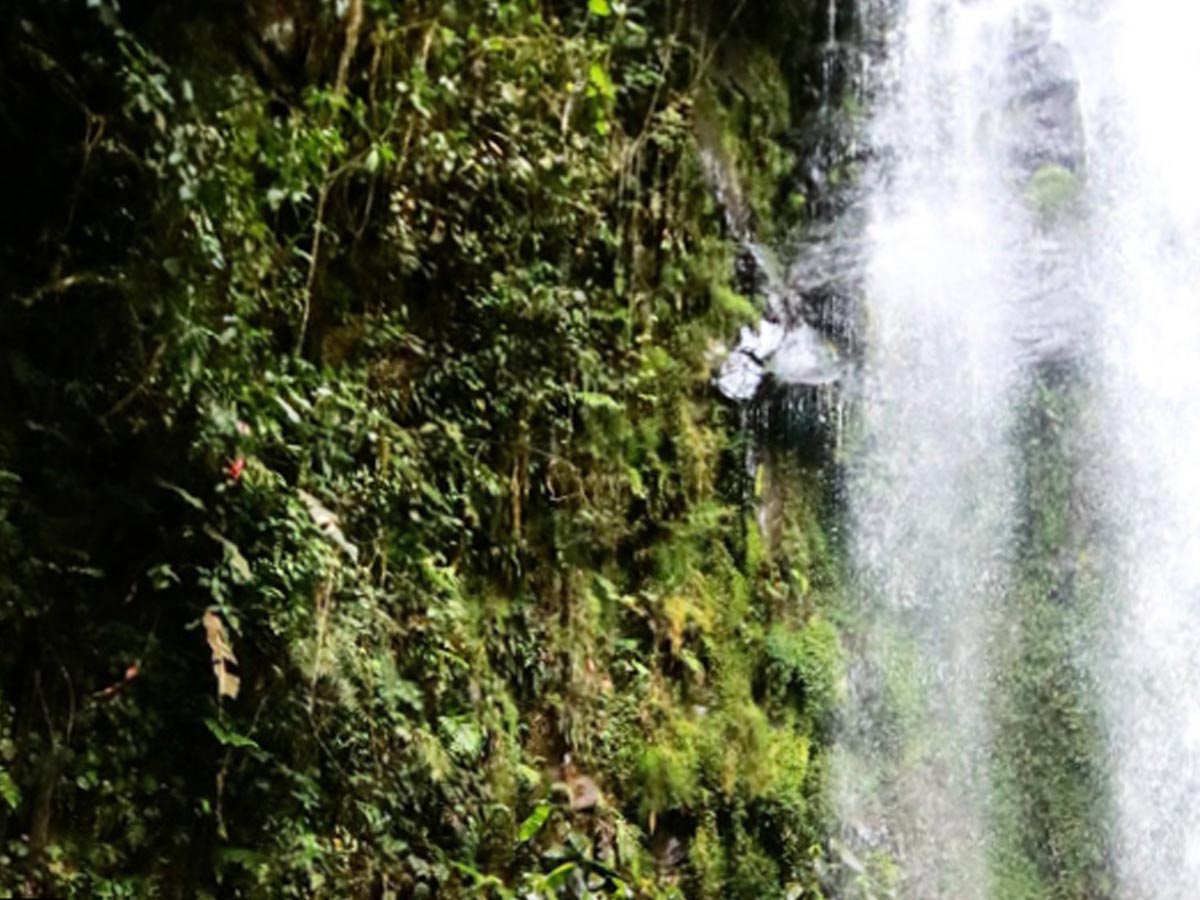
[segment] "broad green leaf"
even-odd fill
[[[339,517],[325,506],[313,495],[303,490],[299,490],[298,495],[309,513],[314,523],[322,533],[329,540],[345,553],[353,562],[357,562],[358,556],[358,548],[347,540],[340,526]]]
[[[495,876],[486,874],[468,864],[458,861],[451,860],[450,864],[461,873],[474,880],[473,888],[494,887],[503,888],[504,884],[500,879]]]
[[[12,810],[16,810],[20,804],[21,798],[20,792],[10,775],[5,771],[0,771],[0,799],[3,799]]]
[[[249,563],[234,543],[210,527],[205,526],[205,533],[220,544],[225,551],[225,559],[239,584],[249,583],[254,577]]]
[[[439,722],[450,753],[461,761],[468,761],[477,759],[484,749],[485,735],[477,723],[464,716],[442,717]]]
[[[221,849],[217,851],[218,858],[223,865],[233,865],[242,866],[251,871],[256,871],[267,865],[269,861],[269,857],[262,853],[251,849],[231,847]]]
[[[606,69],[598,63],[593,63],[589,70],[589,81],[595,92],[607,100],[615,99],[616,93],[615,86]]]
[[[214,719],[207,717],[204,721],[209,730],[223,746],[247,749],[262,750],[261,746],[251,738],[225,728]]]
[[[549,818],[551,808],[549,804],[541,803],[532,812],[521,824],[518,831],[518,843],[523,843],[529,840],[539,832]]]
[[[283,411],[289,422],[293,424],[299,424],[303,421],[300,416],[291,404],[281,397],[277,395],[273,398],[277,404]]]
[[[576,869],[576,864],[572,862],[567,862],[562,864],[545,876],[544,883],[545,887],[550,890],[556,890],[565,885],[568,877]]]
[[[167,563],[161,563],[150,568],[146,573],[154,590],[164,590],[170,587],[171,585],[180,583],[180,578],[171,566]]]
[[[612,9],[608,0],[589,0],[589,9],[591,13],[599,17],[607,17],[611,15]]]

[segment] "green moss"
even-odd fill
[[[750,45],[733,68],[731,76],[753,104],[756,113],[763,117],[761,129],[765,134],[773,135],[787,128],[791,120],[790,92],[779,61],[771,51],[759,45]]]
[[[724,891],[727,861],[715,817],[711,814],[706,817],[694,836],[689,857],[690,880],[694,886],[694,892],[698,900],[724,900]]]
[[[766,672],[770,691],[777,699],[789,701],[802,713],[817,722],[824,722],[835,708],[842,671],[840,636],[831,623],[819,617],[809,621],[801,630],[777,625],[768,632],[765,648]]]
[[[784,881],[776,861],[764,851],[760,844],[745,832],[741,832],[734,844],[728,857],[729,861],[727,881],[727,896],[736,900],[762,900],[766,898],[782,898],[784,894],[782,887]]]
[[[1031,177],[1025,191],[1026,202],[1039,222],[1044,225],[1056,224],[1079,213],[1083,197],[1083,184],[1080,176],[1058,165],[1050,164],[1040,168]]]
[[[738,325],[748,323],[758,318],[758,311],[750,300],[733,290],[727,284],[713,284],[711,291],[713,299],[718,308],[731,316]]]
[[[756,235],[760,240],[769,241],[783,237],[803,218],[804,197],[780,189],[795,172],[797,159],[781,139],[792,120],[790,92],[777,57],[760,45],[750,44],[727,47],[722,65],[697,97],[697,121],[701,144],[714,158],[729,214],[739,229]]]
[[[638,790],[640,813],[644,819],[651,820],[670,810],[691,808],[700,796],[700,786],[698,778],[698,764],[689,743],[682,742],[683,735],[675,730],[664,743],[646,748],[639,763],[636,782]]]
[[[1085,391],[1077,375],[1040,376],[1030,390],[1024,416],[1024,520],[1018,572],[1007,617],[1009,625],[993,665],[1002,674],[994,691],[991,714],[996,732],[991,788],[992,867],[997,897],[1070,899],[1080,897],[1113,897],[1110,866],[1112,837],[1100,823],[1112,821],[1100,722],[1100,696],[1081,650],[1099,645],[1097,627],[1104,602],[1104,581],[1089,560],[1101,557],[1088,505],[1079,498],[1081,469],[1094,424],[1090,421]]]

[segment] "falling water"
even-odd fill
[[[1200,6],[1168,0],[1110,0],[1075,21],[1070,38],[1083,65],[1095,211],[1094,294],[1103,326],[1097,361],[1108,435],[1112,444],[1107,502],[1117,546],[1114,577],[1119,598],[1112,612],[1113,653],[1101,666],[1100,679],[1107,686],[1122,897],[1132,900],[1192,900],[1200,891],[1200,168],[1200,128],[1192,108],[1200,73],[1195,37],[1200,31]]]
[[[855,569],[865,598],[863,646],[851,678],[850,713],[844,736],[842,815],[855,859],[886,846],[903,867],[903,897],[966,900],[987,896],[984,837],[986,794],[986,661],[989,619],[1000,604],[1010,564],[1015,473],[1009,445],[1019,356],[1014,326],[1014,248],[1019,240],[1019,217],[1007,189],[1008,165],[998,142],[980,128],[1006,105],[1005,63],[1012,26],[1010,3],[953,4],[913,0],[896,25],[872,139],[879,159],[870,203],[861,407],[861,450],[853,466],[851,497]]]
[[[1024,800],[1085,782],[1089,798],[1069,813],[1088,816],[1071,838],[1093,842],[1068,864],[1056,848],[1015,851],[1032,876],[1020,897],[1048,896],[1051,882],[1071,894],[1138,900],[1189,900],[1200,895],[1200,166],[1200,127],[1189,102],[1200,83],[1200,7],[1175,0],[859,0],[859,16],[886,18],[887,47],[871,68],[871,162],[853,218],[867,223],[854,238],[817,242],[795,255],[784,288],[854,280],[862,297],[858,369],[825,359],[810,327],[790,337],[785,317],[743,338],[743,356],[757,362],[746,395],[770,372],[780,381],[818,384],[839,377],[853,413],[842,445],[848,468],[851,569],[857,602],[847,629],[851,662],[837,761],[839,896],[945,900],[1008,898],[1013,890],[1000,832],[1058,814]],[[1088,759],[1037,760],[1037,776],[1010,762],[1036,751],[1002,745],[1045,723],[1078,732]],[[1050,621],[1061,631],[1032,655],[1073,684],[1055,685],[1053,701],[1034,688],[1014,700],[1009,691],[1022,646]],[[1038,391],[1080,400],[1065,425]],[[1065,692],[1084,701],[1050,711]],[[1062,488],[1046,488],[1039,473],[1059,478]],[[1030,714],[1016,730],[1002,718]],[[831,43],[839,7],[830,4]]]

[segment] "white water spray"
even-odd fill
[[[1200,6],[1168,0],[1109,0],[1075,21],[1069,35],[1083,68],[1096,223],[1092,291],[1102,322],[1098,356],[1102,402],[1112,446],[1107,506],[1117,549],[1114,567],[1113,651],[1098,669],[1107,692],[1121,896],[1130,900],[1192,900],[1200,891],[1200,162],[1200,120],[1192,113],[1200,72],[1195,36],[1200,32]]]
[[[876,850],[897,861],[901,873],[893,889],[906,900],[977,900],[1000,895],[988,876],[996,863],[989,775],[999,753],[988,712],[998,684],[989,669],[1015,583],[1015,538],[1025,512],[1051,500],[1021,496],[1018,409],[1037,378],[1059,364],[1087,398],[1086,450],[1073,463],[1071,496],[1086,498],[1088,541],[1111,548],[1110,558],[1085,565],[1106,573],[1104,646],[1091,647],[1108,742],[1094,753],[1106,761],[1111,807],[1084,825],[1113,858],[1095,858],[1096,871],[1115,870],[1121,900],[1193,900],[1200,886],[1200,123],[1189,103],[1200,84],[1200,7],[1168,0],[910,0],[896,11],[885,61],[876,71],[862,287],[866,313],[849,478],[852,566],[860,605],[837,768],[842,862],[861,886]],[[801,258],[801,275],[825,276]],[[1078,544],[1049,552],[1084,554]]]
[[[1004,68],[1012,26],[1010,2],[956,4],[913,0],[894,33],[891,59],[871,140],[880,158],[869,216],[861,445],[850,483],[854,565],[864,598],[867,642],[853,674],[841,774],[842,818],[856,856],[887,845],[903,869],[901,895],[914,900],[970,900],[987,896],[986,855],[987,638],[990,618],[999,607],[1009,575],[1015,475],[1009,443],[1018,363],[1013,249],[1020,243],[1019,213],[1008,194],[1009,168],[1000,143],[986,128],[1007,102]],[[907,717],[897,738],[895,716]]]

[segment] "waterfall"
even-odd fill
[[[1106,498],[1114,544],[1115,601],[1110,614],[1111,652],[1099,668],[1106,695],[1112,757],[1121,897],[1142,900],[1191,900],[1200,886],[1200,455],[1200,174],[1200,127],[1188,109],[1200,76],[1194,38],[1200,25],[1200,8],[1167,0],[1112,0],[1073,20],[1069,38],[1083,68],[1095,213],[1091,292],[1097,305],[1103,338],[1097,345],[1097,381],[1110,442]]]
[[[795,253],[775,304],[821,285],[855,283],[861,310],[854,337],[858,358],[836,369],[848,424],[838,446],[846,476],[852,606],[845,622],[850,662],[835,765],[837,897],[948,900],[1080,896],[1146,900],[1191,900],[1200,885],[1200,178],[1200,131],[1187,102],[1200,82],[1200,9],[1166,0],[859,0],[858,18],[889,37],[868,68],[870,162],[855,207]],[[788,338],[785,315],[755,338],[769,343],[769,373],[797,372],[798,383],[814,383],[812,331]],[[828,8],[831,36],[839,10]]]
[[[838,896],[946,900],[1073,895],[1143,900],[1186,900],[1200,886],[1200,460],[1200,176],[1200,132],[1185,103],[1200,80],[1200,57],[1190,44],[1200,29],[1200,12],[1161,0],[859,0],[855,19],[887,39],[856,88],[871,108],[870,161],[852,206],[836,221],[817,221],[785,260],[731,223],[758,268],[767,302],[764,322],[744,330],[717,383],[728,397],[747,401],[777,386],[837,387],[838,456],[845,468],[852,604],[846,627],[850,663],[835,762]],[[847,358],[827,339],[805,298],[855,293],[861,310]],[[830,0],[821,68],[821,115],[835,120],[834,64],[841,53],[839,3]],[[715,185],[724,194],[721,167],[710,161]]]
[[[988,634],[1010,576],[1015,473],[1010,442],[1018,364],[1014,303],[1019,215],[1006,191],[1007,165],[996,139],[981,129],[1004,109],[1006,43],[1011,22],[1004,4],[952,5],[916,0],[895,27],[871,138],[879,158],[868,201],[865,348],[859,403],[860,428],[850,481],[853,565],[864,603],[864,646],[852,676],[840,803],[859,855],[886,843],[899,861],[905,898],[972,900],[987,896],[985,859]]]

